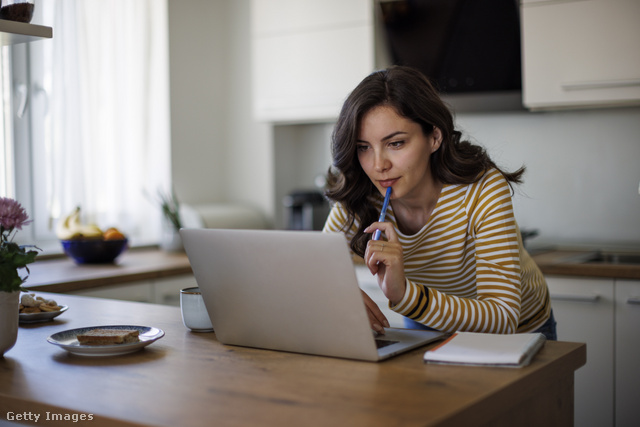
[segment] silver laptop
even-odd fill
[[[238,230],[218,229],[181,229],[180,234],[218,340],[223,344],[371,361],[378,361],[442,338],[446,335],[442,332],[388,328],[385,335],[375,337],[371,329],[349,250],[344,235],[304,231]]]

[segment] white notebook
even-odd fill
[[[427,351],[424,356],[424,360],[429,363],[463,364],[481,366],[522,367],[528,365],[546,341],[546,337],[542,334],[538,333],[511,334],[507,335],[483,333],[463,332],[457,332],[441,344]]]

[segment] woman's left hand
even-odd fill
[[[397,235],[391,223],[385,222],[376,222],[363,231],[369,233],[373,233],[377,229],[381,230],[387,238],[387,241],[381,240],[371,240],[368,242],[364,257],[365,263],[373,275],[377,274],[378,284],[385,295],[393,305],[399,303],[404,296],[406,287],[404,270],[403,251]]]

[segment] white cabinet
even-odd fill
[[[640,0],[521,0],[521,19],[523,55],[523,103],[531,109],[548,109],[629,105],[640,104]]]
[[[640,365],[637,360],[640,353],[640,281],[549,276],[547,280],[551,294],[552,305],[557,322],[558,340],[583,342],[587,343],[587,364],[575,373],[575,426],[600,427],[612,426],[621,427],[636,426],[638,422],[637,407],[640,402]]]
[[[252,73],[254,114],[257,120],[276,122],[294,122],[325,121],[335,119],[346,96],[374,67],[373,1],[364,0],[252,0],[251,6],[252,20]]]
[[[616,299],[616,355],[615,359],[616,375],[616,427],[629,427],[638,425],[638,406],[640,402],[640,367],[639,363],[640,349],[640,281],[617,280],[615,289]]]
[[[151,281],[142,281],[138,282],[116,285],[111,285],[85,289],[77,291],[70,292],[70,294],[90,297],[116,299],[129,301],[142,302],[152,302],[153,298],[153,285]]]
[[[575,372],[575,425],[583,427],[604,427],[613,425],[614,414],[614,279],[568,278],[555,276],[546,278],[551,294],[552,306],[557,323],[558,340],[564,341],[583,342],[587,344],[587,364]]]

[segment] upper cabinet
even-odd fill
[[[52,38],[52,28],[44,26],[6,20],[0,19],[0,45],[3,46],[40,40],[44,38]]]
[[[374,68],[374,36],[373,1],[367,0],[251,0],[252,24],[252,74],[254,115],[258,120],[274,122],[307,122],[330,121],[335,119],[346,96]]]
[[[525,106],[531,109],[552,109],[636,105],[640,104],[640,0],[521,0],[521,12],[523,55],[523,99]]]

